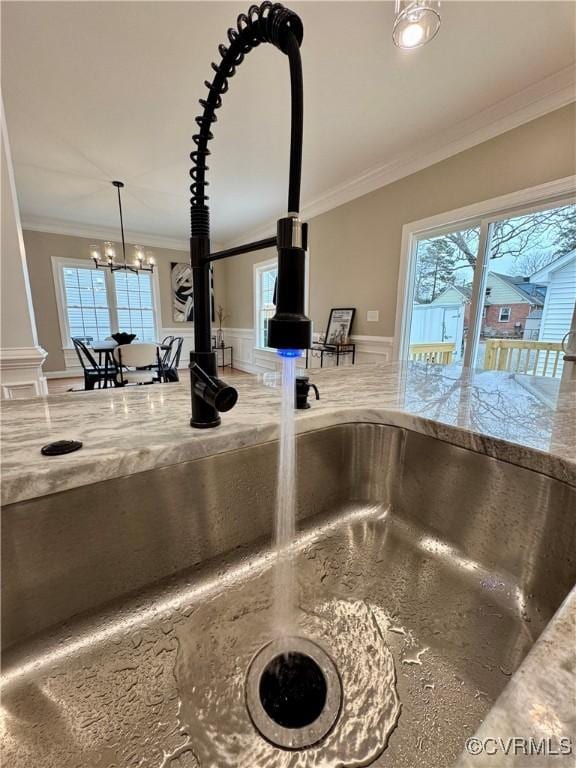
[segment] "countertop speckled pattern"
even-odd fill
[[[190,428],[189,388],[187,383],[75,393],[2,403],[2,504],[6,504],[104,480],[271,440],[277,438],[280,395],[278,377],[272,374],[234,377],[240,400],[234,410],[223,415],[221,428],[203,431]],[[314,401],[310,410],[297,412],[297,431],[301,432],[348,422],[370,422],[391,424],[436,436],[440,439],[536,470],[576,485],[576,383],[550,400],[550,381],[543,383],[543,396],[538,395],[538,381],[531,377],[411,363],[362,365],[309,372],[321,392],[321,401]],[[60,439],[80,439],[84,449],[63,457],[44,458],[39,452],[43,444]]]

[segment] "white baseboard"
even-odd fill
[[[46,351],[37,345],[28,347],[10,347],[0,349],[0,370],[2,399],[20,399],[39,396],[47,394],[47,382],[42,370],[43,363],[47,355]]]

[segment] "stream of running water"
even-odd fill
[[[295,416],[294,412],[296,357],[280,355],[282,363],[282,377],[280,435],[275,528],[276,563],[274,577],[274,628],[278,636],[285,637],[294,633],[297,598],[296,593],[296,582],[291,549],[295,534],[296,494],[295,443]]]

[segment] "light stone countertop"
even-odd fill
[[[190,395],[186,372],[182,372],[182,383],[73,393],[2,403],[2,504],[7,504],[105,480],[277,439],[280,404],[279,376],[273,373],[256,376],[234,376],[232,383],[239,391],[239,402],[233,410],[222,415],[222,427],[205,431],[190,428]],[[319,386],[321,399],[307,411],[297,411],[297,432],[302,432],[349,422],[372,422],[404,427],[532,469],[576,485],[576,382],[556,396],[551,395],[551,381],[506,373],[473,372],[459,368],[411,363],[365,365],[310,371],[311,380]],[[84,447],[76,453],[58,457],[43,457],[39,450],[44,444],[61,439],[79,439]]]

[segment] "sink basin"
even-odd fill
[[[377,424],[347,424],[303,434],[297,439],[299,536],[294,546],[303,636],[312,636],[331,655],[343,679],[344,703],[338,725],[349,738],[315,746],[316,752],[280,750],[259,737],[245,711],[243,687],[246,670],[256,651],[270,638],[272,537],[278,444],[269,443],[79,488],[3,507],[3,640],[4,646],[3,761],[12,768],[155,768],[377,765],[435,767],[452,765],[576,581],[576,489],[552,478],[409,430]]]

